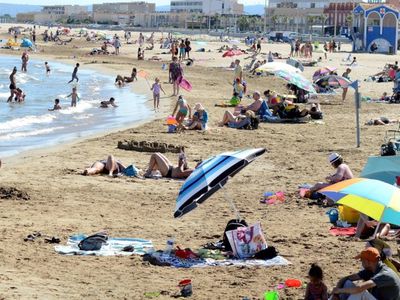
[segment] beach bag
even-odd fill
[[[395,144],[391,141],[390,140],[387,144],[383,144],[381,147],[381,156],[395,156],[396,154],[396,148]]]
[[[253,130],[258,129],[260,121],[259,117],[257,116],[253,118],[251,118],[251,129]]]
[[[224,231],[222,245],[226,252],[227,251],[232,251],[232,249],[227,236],[226,233],[226,232],[237,229],[237,228],[242,227],[247,227],[248,225],[246,221],[244,220],[233,219],[229,221],[228,222]]]
[[[132,164],[133,165],[129,165],[124,171],[124,175],[131,177],[137,177],[139,174],[139,170]]]
[[[259,222],[255,224],[247,227],[240,227],[236,229],[225,232],[228,239],[235,257],[241,259],[245,259],[253,257],[256,253],[261,251],[267,248],[267,244],[263,233],[261,228],[261,224]]]
[[[97,234],[92,235],[82,240],[78,245],[78,246],[80,250],[89,251],[93,251],[100,250],[103,244],[107,243],[108,237],[106,234],[101,233],[97,233]]]
[[[278,252],[275,247],[271,246],[267,247],[267,248],[256,253],[253,258],[256,259],[260,259],[267,260],[275,258],[277,255],[278,257]]]
[[[311,118],[315,120],[318,120],[323,119],[323,113],[319,111],[317,112],[316,112],[312,114],[310,114]]]

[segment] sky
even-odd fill
[[[0,0],[0,3],[24,4],[41,5],[51,5],[70,4],[89,5],[91,4],[117,2],[130,2],[135,0],[128,1],[126,0]],[[238,0],[239,3],[245,3],[246,5],[263,4],[264,6],[265,0]],[[169,5],[171,0],[146,0],[146,2],[156,3],[156,5]]]

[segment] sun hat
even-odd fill
[[[340,159],[342,157],[337,153],[331,153],[328,158],[330,163],[332,164],[333,163]]]
[[[373,262],[378,261],[380,257],[380,253],[379,252],[376,248],[370,247],[367,248],[360,252],[360,254],[355,257],[355,259],[367,260]]]
[[[203,111],[204,109],[204,108],[201,103],[196,103],[194,109],[195,111],[199,111],[199,110]]]

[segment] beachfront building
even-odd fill
[[[353,35],[353,51],[369,52],[373,51],[371,46],[375,44],[376,48],[374,51],[382,53],[396,54],[398,49],[398,36],[400,13],[400,9],[388,4],[359,4],[353,11],[353,26],[354,30]]]
[[[56,22],[62,23],[66,23],[76,21],[78,22],[89,19],[90,17],[87,6],[73,5],[53,5],[51,6],[43,6],[42,10],[38,13],[34,13],[34,22],[39,24],[58,23]],[[29,17],[29,15],[21,15],[20,18]]]
[[[340,15],[336,21],[344,19],[343,22],[345,24],[346,16],[350,15],[352,10],[349,6],[343,5],[350,1],[338,0],[314,0],[310,1],[306,0],[270,0],[269,5],[266,10],[266,22],[270,31],[275,30],[279,30],[292,31],[302,33],[313,33],[315,28],[319,28],[319,33],[324,33],[324,26],[334,25],[335,16],[334,15],[339,13],[338,8],[341,8]],[[350,4],[361,2],[361,0],[353,0]],[[328,15],[333,8],[333,16]]]
[[[223,15],[227,14],[232,15],[240,15],[244,14],[244,4],[239,4],[237,0],[171,0],[170,7],[171,13],[194,13],[203,14],[207,16],[218,14]]]
[[[155,24],[155,13],[156,11],[154,3],[149,3],[142,1],[138,2],[125,2],[113,3],[93,4],[93,12],[92,14],[94,22],[102,24],[115,24],[151,27],[150,24]]]

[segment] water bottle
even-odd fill
[[[167,239],[166,247],[164,253],[166,256],[170,256],[174,246],[174,241],[173,239],[169,239],[168,241]]]

